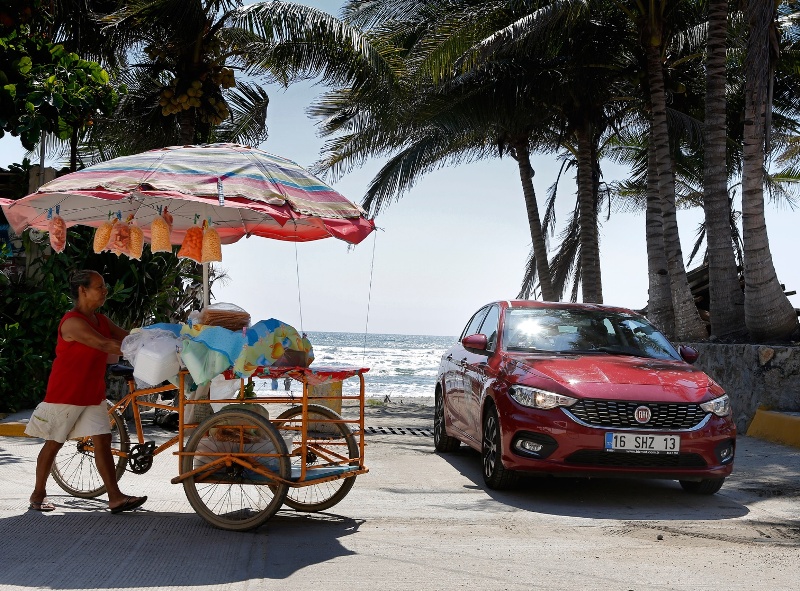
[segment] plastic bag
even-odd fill
[[[251,317],[245,310],[240,307],[230,303],[220,302],[204,307],[200,313],[199,323],[212,326],[220,326],[233,331],[237,331],[250,326]]]
[[[187,230],[179,251],[177,256],[180,258],[189,258],[199,263],[202,262],[202,254],[203,232],[202,228],[198,226],[193,226]]]
[[[62,253],[66,245],[66,223],[60,215],[56,214],[48,221],[48,226],[50,245],[56,253]]]
[[[121,347],[122,355],[134,366],[134,376],[137,380],[137,384],[145,384],[149,387],[160,384],[176,375],[180,368],[180,360],[178,355],[181,345],[181,340],[170,331],[159,329],[140,329],[132,332],[122,340]]]
[[[173,217],[169,214],[166,207],[164,207],[163,213],[155,218],[151,225],[151,250],[153,253],[158,252],[172,252],[171,234]]]
[[[105,250],[106,250],[110,239],[113,226],[117,220],[115,219],[112,221],[107,221],[102,224],[96,229],[93,242],[93,249],[95,253],[100,253]]]
[[[130,256],[130,251],[131,235],[130,226],[126,223],[121,223],[119,221],[113,225],[107,249],[118,255],[125,254]]]
[[[129,228],[130,236],[128,256],[133,259],[138,260],[141,258],[144,244],[144,237],[143,232],[139,226],[132,220],[129,223]]]
[[[236,399],[239,393],[240,383],[239,379],[226,380],[221,374],[211,380],[209,396],[211,400],[215,400]],[[213,412],[217,412],[227,405],[224,403],[212,403],[211,405]]]
[[[205,228],[203,233],[201,262],[222,262],[221,243],[219,235],[215,229],[209,226]]]

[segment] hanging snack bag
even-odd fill
[[[169,214],[165,206],[162,214],[155,218],[151,225],[151,250],[153,253],[158,252],[171,252],[172,248],[171,237],[170,237],[173,219],[171,214]]]
[[[205,230],[204,228],[202,243],[202,253],[201,262],[222,262],[221,245],[220,238],[216,230],[212,227],[204,222]]]
[[[51,246],[56,253],[62,253],[66,245],[66,224],[62,217],[57,213],[51,217],[48,223],[49,238]]]
[[[143,251],[144,241],[144,237],[142,229],[130,218],[129,224],[130,238],[129,251],[128,256],[133,259],[140,260]]]
[[[95,253],[100,253],[107,249],[111,235],[113,226],[117,220],[115,219],[112,221],[110,220],[103,223],[96,229],[93,242],[93,249]]]
[[[179,251],[177,256],[181,258],[189,258],[199,263],[202,261],[203,231],[201,227],[195,225],[187,230]]]
[[[118,255],[125,254],[130,256],[130,227],[127,223],[123,223],[119,222],[113,225],[107,249]]]

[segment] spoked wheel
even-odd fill
[[[252,411],[236,408],[222,410],[210,416],[197,427],[188,441],[184,451],[192,455],[184,455],[181,461],[181,472],[186,473],[226,456],[229,460],[212,470],[201,472],[183,481],[185,493],[193,509],[210,524],[221,529],[241,531],[259,527],[279,510],[286,496],[288,485],[271,479],[252,468],[265,470],[286,481],[290,478],[291,470],[286,446],[278,431],[267,419]]]
[[[306,469],[343,459],[354,459],[348,465],[359,466],[359,443],[345,423],[325,423],[320,421],[334,421],[343,419],[338,413],[326,407],[318,405],[308,405],[308,414]],[[322,511],[339,503],[353,487],[356,477],[352,476],[302,487],[290,487],[284,503],[297,511],[312,512]],[[302,406],[289,408],[276,418],[276,425],[287,443],[291,442],[292,451],[298,451],[302,443]],[[299,455],[291,457],[293,471],[298,474],[303,457]]]
[[[498,490],[507,488],[513,485],[517,479],[517,474],[513,471],[506,469],[502,463],[502,450],[500,426],[496,409],[490,406],[485,413],[482,442],[483,478],[489,488]]]
[[[434,445],[437,452],[451,452],[457,450],[460,445],[460,441],[453,437],[447,435],[445,421],[444,397],[441,390],[437,388],[435,395],[434,420]]]
[[[56,456],[51,472],[54,479],[61,488],[73,496],[83,498],[92,498],[100,496],[106,492],[106,487],[96,466],[94,452],[94,445],[91,437],[85,437],[66,441]],[[125,472],[130,445],[127,427],[122,415],[115,411],[109,414],[111,425],[111,447],[116,461],[116,477],[118,481]],[[109,408],[113,405],[109,402]]]

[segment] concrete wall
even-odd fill
[[[744,434],[759,407],[774,411],[800,411],[800,347],[786,347],[757,345],[698,343],[686,343],[698,350],[700,354],[695,366],[703,370],[722,386],[731,398],[735,422],[740,434]]]

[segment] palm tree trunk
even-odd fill
[[[533,171],[530,161],[530,155],[527,145],[521,142],[514,145],[515,157],[518,163],[520,178],[523,190],[530,230],[533,250],[542,298],[545,301],[557,301],[557,297],[553,288],[544,237],[541,224],[536,197],[532,181]]]
[[[751,337],[756,340],[786,339],[795,329],[798,323],[796,313],[778,281],[771,255],[764,214],[763,184],[764,180],[766,98],[768,82],[766,74],[769,66],[769,28],[774,18],[774,4],[763,0],[749,0],[747,4],[749,31],[745,70],[745,114],[743,150],[742,193],[745,291],[745,322]]]
[[[582,296],[582,302],[603,303],[597,222],[597,213],[595,202],[593,175],[593,168],[592,130],[590,124],[586,124],[577,130],[578,201],[580,236],[580,253]]]
[[[195,129],[194,114],[195,116],[195,109],[190,109],[179,112],[178,118],[179,116],[180,134],[180,140],[182,145],[190,145],[194,143]]]
[[[651,139],[655,144],[658,185],[661,200],[664,241],[669,272],[675,321],[675,338],[679,340],[695,340],[707,338],[707,331],[700,317],[687,280],[678,230],[675,205],[675,195],[667,120],[664,84],[660,47],[650,44],[646,47],[651,107]]]
[[[647,318],[671,340],[675,335],[674,327],[675,323],[671,292],[667,258],[665,253],[661,203],[658,187],[657,168],[655,156],[655,145],[652,139],[648,142],[648,166],[647,189],[646,224],[646,242],[648,266],[648,295]]]
[[[744,330],[744,297],[739,280],[732,240],[730,220],[730,204],[727,191],[726,142],[726,74],[727,0],[710,0],[708,16],[709,28],[706,67],[706,93],[704,139],[704,205],[706,233],[708,248],[711,336],[722,336]]]

